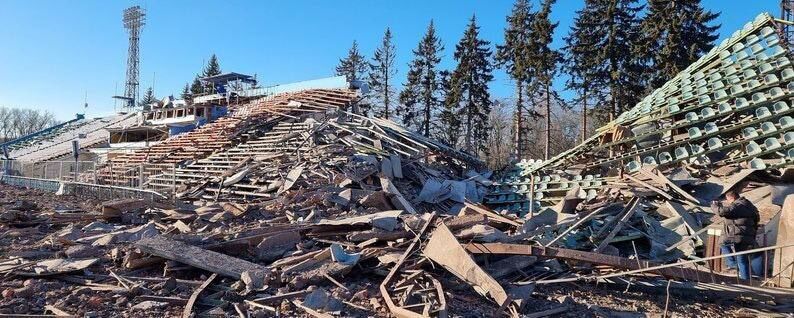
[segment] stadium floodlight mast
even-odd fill
[[[123,99],[127,101],[127,106],[131,111],[138,97],[139,89],[140,56],[139,43],[141,30],[145,23],[145,10],[138,6],[133,6],[123,10],[123,24],[129,35],[129,42],[126,77],[125,88]]]

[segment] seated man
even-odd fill
[[[711,207],[714,212],[725,219],[723,223],[723,242],[721,248],[721,253],[724,254],[749,250],[757,247],[755,236],[760,218],[757,208],[750,201],[743,197],[740,197],[738,189],[732,189],[725,193],[726,201],[713,201]],[[762,275],[763,265],[762,255],[755,253],[755,255],[749,254],[745,254],[727,258],[726,262],[729,268],[738,268],[739,276],[742,279],[749,279],[751,274],[758,275]]]

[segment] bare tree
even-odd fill
[[[16,108],[0,107],[0,134],[1,140],[6,141],[18,138],[44,129],[59,123],[51,112],[38,110]]]
[[[495,100],[490,114],[488,118],[490,130],[487,141],[489,149],[486,156],[486,163],[491,170],[498,170],[503,168],[510,164],[514,156],[513,130],[515,129],[512,124],[514,106],[502,100]]]

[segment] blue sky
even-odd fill
[[[2,0],[0,12],[0,105],[51,110],[61,120],[72,118],[75,112],[85,112],[90,116],[114,113],[114,101],[109,97],[122,92],[126,66],[127,38],[121,22],[121,13],[124,8],[136,4],[145,7],[148,15],[141,42],[141,90],[153,85],[156,95],[178,94],[185,83],[192,79],[212,53],[217,54],[223,70],[257,74],[261,83],[267,85],[331,76],[339,58],[345,55],[353,40],[357,40],[363,53],[370,57],[387,26],[392,29],[397,49],[398,78],[403,79],[414,48],[432,19],[445,46],[443,67],[452,69],[454,45],[460,38],[471,15],[476,14],[483,37],[494,45],[502,41],[505,18],[512,6],[512,1],[479,1],[467,0],[429,1],[425,0],[381,1],[136,1]],[[720,35],[724,38],[763,11],[779,14],[778,0],[735,1],[731,0],[703,0],[705,8],[722,13],[718,20],[721,25]],[[557,0],[552,17],[560,23],[555,36],[554,46],[560,47],[576,11],[583,5],[583,0]],[[490,89],[495,97],[510,97],[513,91],[512,84],[502,71],[498,71]],[[85,111],[82,106],[86,93],[89,106]]]

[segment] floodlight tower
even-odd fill
[[[794,26],[788,23],[780,23],[783,42],[787,45],[789,50],[794,49]],[[785,21],[794,22],[794,0],[781,0],[781,14],[780,19]]]
[[[139,44],[141,30],[145,23],[145,10],[138,6],[133,6],[123,10],[123,24],[129,35],[129,43],[124,98],[127,102],[127,107],[131,110],[135,106],[135,102],[138,96],[139,84],[140,59]]]

